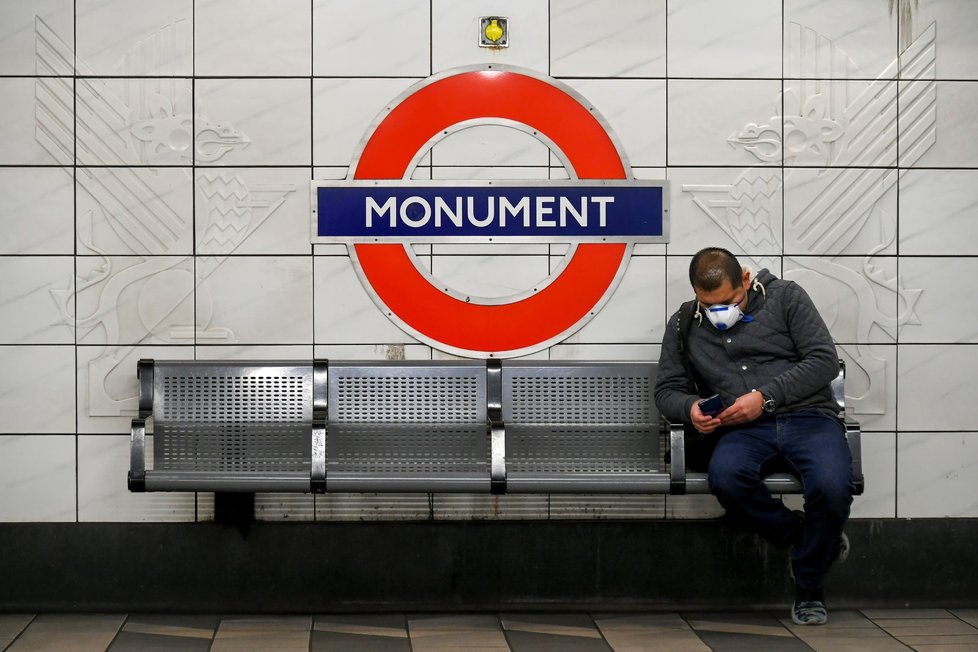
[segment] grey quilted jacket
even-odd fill
[[[705,319],[693,319],[686,344],[688,357],[696,383],[686,375],[681,359],[678,342],[678,311],[670,318],[663,339],[654,397],[660,412],[670,420],[689,422],[689,412],[696,399],[719,392],[726,406],[732,404],[737,397],[755,389],[776,402],[775,414],[813,407],[837,415],[838,409],[829,384],[838,374],[838,356],[828,329],[807,293],[796,283],[777,278],[765,268],[753,277],[746,312],[754,321],[742,321],[726,331],[718,331]]]

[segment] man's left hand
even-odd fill
[[[764,398],[760,392],[750,392],[737,398],[735,402],[716,416],[724,426],[735,425],[752,421],[758,418],[763,412],[763,404]]]

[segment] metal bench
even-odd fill
[[[686,471],[684,426],[661,421],[653,402],[656,362],[406,361],[211,362],[141,360],[138,366],[139,412],[131,427],[130,491],[299,492],[630,493],[710,493],[705,474]],[[844,416],[844,365],[833,385],[852,452],[857,491],[863,488],[859,425]],[[798,478],[780,473],[765,479],[773,493],[802,493]],[[659,436],[663,428],[669,435],[672,464],[664,463]]]
[[[686,467],[685,444],[685,425],[681,423],[673,423],[666,421],[664,427],[669,431],[671,458],[670,470],[671,478],[671,493],[675,495],[690,494],[705,494],[710,492],[706,473],[689,471]],[[843,425],[852,456],[854,486],[856,495],[862,494],[864,487],[864,478],[862,470],[861,439],[861,432],[859,424],[845,415],[845,395],[844,391],[845,363],[841,359],[839,375],[832,382],[833,394],[839,408],[838,416]],[[799,479],[793,475],[785,473],[771,475],[765,478],[765,484],[772,493],[789,494],[803,494],[803,488]]]
[[[131,491],[300,492],[443,492],[490,493],[564,492],[667,493],[671,484],[660,454],[660,421],[653,399],[656,363],[620,362],[416,361],[212,362],[142,360],[139,364],[139,416],[132,421],[129,485]]]

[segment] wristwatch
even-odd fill
[[[773,413],[776,408],[776,404],[773,398],[765,398],[761,392],[762,400],[763,400],[762,407],[765,413]],[[758,390],[752,388],[751,392],[757,392]]]

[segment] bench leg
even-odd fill
[[[243,527],[254,523],[255,503],[255,493],[216,492],[214,508],[215,523]]]

